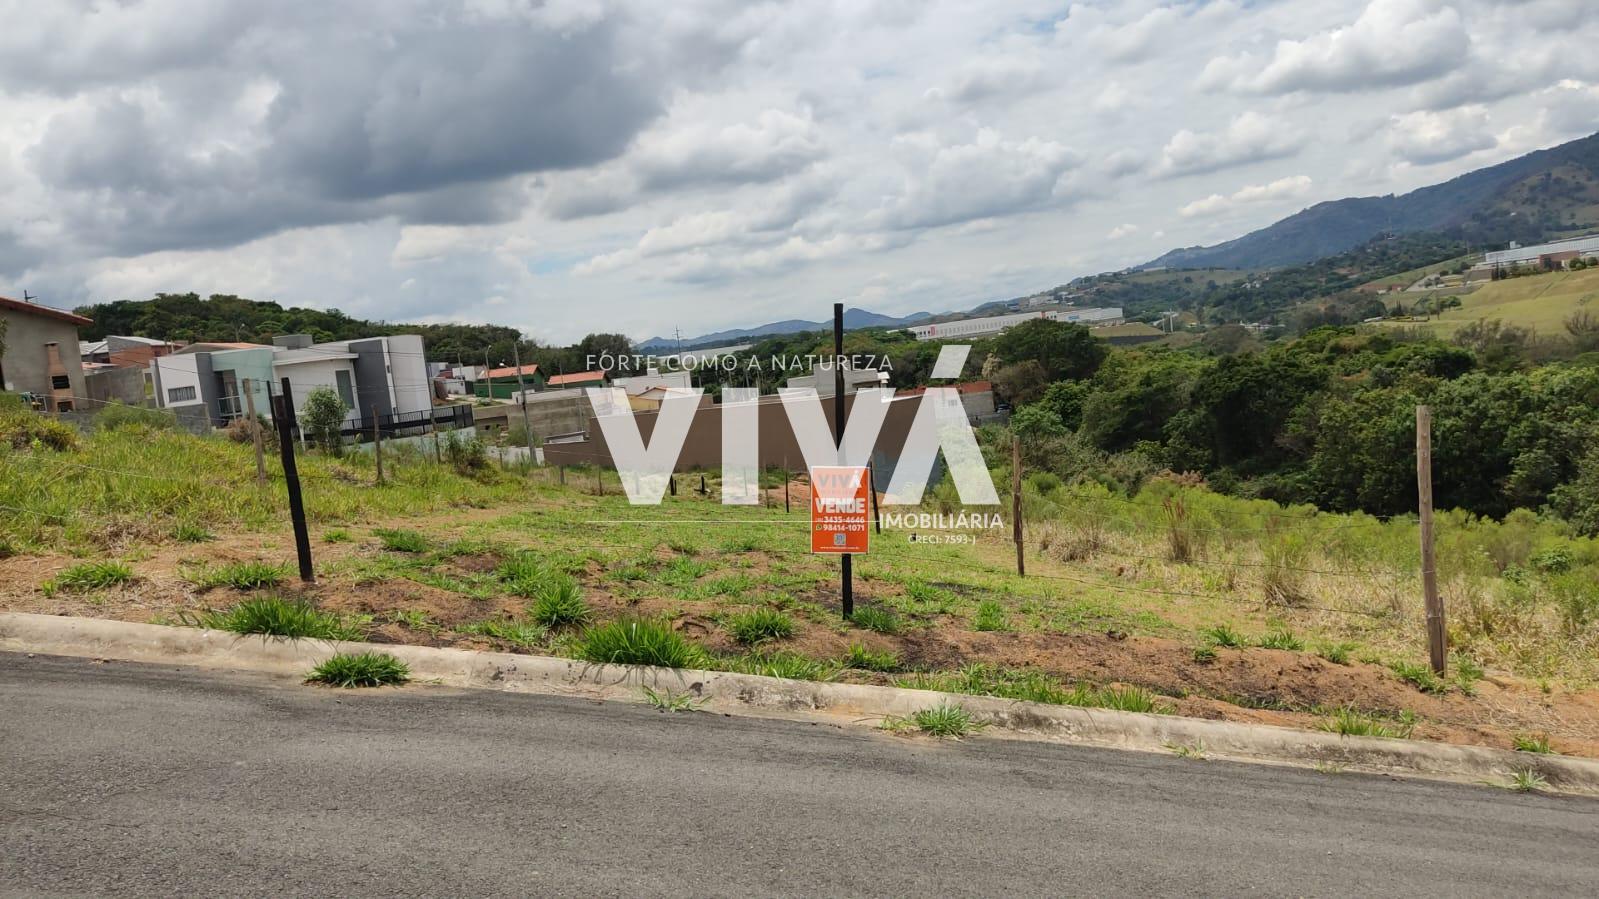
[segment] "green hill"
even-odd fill
[[[1473,172],[1399,196],[1358,197],[1320,203],[1245,236],[1209,247],[1189,247],[1171,251],[1141,267],[1192,268],[1211,266],[1254,270],[1302,263],[1343,252],[1383,234],[1406,234],[1428,231],[1452,231],[1475,246],[1514,239],[1531,243],[1567,231],[1599,226],[1599,138],[1597,134]]]
[[[1468,323],[1495,318],[1505,324],[1531,328],[1541,335],[1563,334],[1565,320],[1578,311],[1588,311],[1599,316],[1599,268],[1572,272],[1555,272],[1491,282],[1471,293],[1461,297],[1462,306],[1448,310],[1423,326],[1445,335]]]

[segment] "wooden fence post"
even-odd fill
[[[1025,576],[1022,512],[1022,483],[1019,438],[1013,434],[1012,441],[1012,492],[1013,538],[1015,544],[1017,572],[1019,576]]]
[[[381,485],[384,481],[381,442],[381,434],[378,414],[374,408],[373,414],[372,433],[374,445],[374,453],[377,484]]]
[[[1447,661],[1447,641],[1445,611],[1437,588],[1436,565],[1434,548],[1433,499],[1431,468],[1431,410],[1429,406],[1417,406],[1416,411],[1416,442],[1420,552],[1429,656],[1432,670],[1440,676],[1445,674]]]
[[[258,416],[253,394],[253,381],[247,378],[242,381],[250,427],[252,433],[258,486],[265,487],[267,478],[264,460],[264,436]]]

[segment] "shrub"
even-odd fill
[[[683,638],[666,623],[658,620],[624,618],[589,628],[579,638],[575,647],[578,657],[597,664],[646,665],[675,668],[691,667],[703,662],[703,653]]]
[[[87,592],[124,584],[134,579],[135,575],[130,567],[123,563],[112,561],[97,561],[73,565],[45,583],[42,588],[48,595],[58,591]]]
[[[337,392],[330,387],[320,386],[312,389],[308,394],[302,408],[298,410],[299,422],[311,442],[335,454],[341,453],[342,447],[341,429],[349,408]]]
[[[430,547],[428,539],[419,532],[402,529],[374,529],[373,534],[381,541],[383,548],[390,551],[414,554],[427,552]]]
[[[328,612],[320,611],[306,600],[290,600],[275,596],[265,596],[246,600],[226,610],[207,610],[198,614],[182,613],[179,620],[185,625],[227,631],[243,635],[256,635],[335,640],[356,640],[363,636],[362,628],[355,623]]]
[[[319,683],[342,688],[371,687],[402,684],[409,680],[410,674],[408,665],[388,653],[376,652],[363,652],[358,654],[336,654],[315,667],[305,679],[307,683]]]
[[[889,611],[874,607],[858,607],[853,612],[850,619],[853,624],[864,629],[885,634],[895,634],[899,629],[900,625],[898,619]]]
[[[585,623],[592,613],[581,595],[581,588],[575,579],[567,575],[555,575],[541,580],[536,589],[536,598],[530,611],[532,619],[545,627],[552,628]]]
[[[258,430],[262,437],[264,451],[276,451],[278,447],[276,430],[264,416],[258,414],[253,420],[244,416],[233,419],[223,430],[224,435],[233,442],[244,444],[252,444]]]
[[[727,619],[727,628],[737,642],[746,645],[753,645],[769,641],[788,638],[794,633],[794,621],[787,615],[774,609],[761,608],[735,614]]]
[[[462,438],[453,431],[445,435],[442,445],[446,459],[458,474],[471,475],[488,469],[489,465],[486,445],[478,438]]]
[[[100,410],[94,417],[94,425],[97,429],[114,430],[125,427],[143,427],[155,429],[171,429],[175,423],[172,414],[165,411],[139,406],[130,406],[115,400]]]
[[[1002,604],[994,600],[984,600],[979,605],[973,620],[973,629],[983,632],[1002,631],[1008,628],[1008,619]]]
[[[203,569],[189,575],[190,580],[200,591],[226,586],[242,590],[254,590],[277,586],[289,576],[288,565],[255,560],[221,565]]]
[[[0,416],[0,436],[17,450],[37,447],[60,451],[74,450],[79,446],[80,436],[76,428],[52,418],[29,411],[19,411]]]

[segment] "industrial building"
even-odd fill
[[[1599,255],[1599,235],[1590,235],[1526,246],[1513,245],[1506,250],[1485,252],[1484,261],[1474,268],[1490,270],[1521,265],[1543,267],[1563,266],[1572,259]]]

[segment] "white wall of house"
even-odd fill
[[[280,359],[274,363],[274,373],[277,378],[289,378],[294,405],[297,413],[305,408],[305,403],[311,391],[319,387],[328,387],[338,392],[339,377],[338,372],[345,372],[352,395],[345,398],[350,407],[345,420],[352,423],[360,416],[356,404],[350,401],[355,395],[356,386],[354,369],[352,360],[338,357],[309,359],[295,356],[308,351],[283,351],[279,356],[290,356],[294,361]]]
[[[426,365],[423,339],[418,335],[394,335],[386,338],[391,396],[396,412],[403,413],[426,411],[432,408],[431,386]]]
[[[168,408],[203,405],[204,399],[200,386],[200,377],[197,367],[197,354],[175,354],[152,359],[150,367],[159,388],[156,396],[159,407]]]

